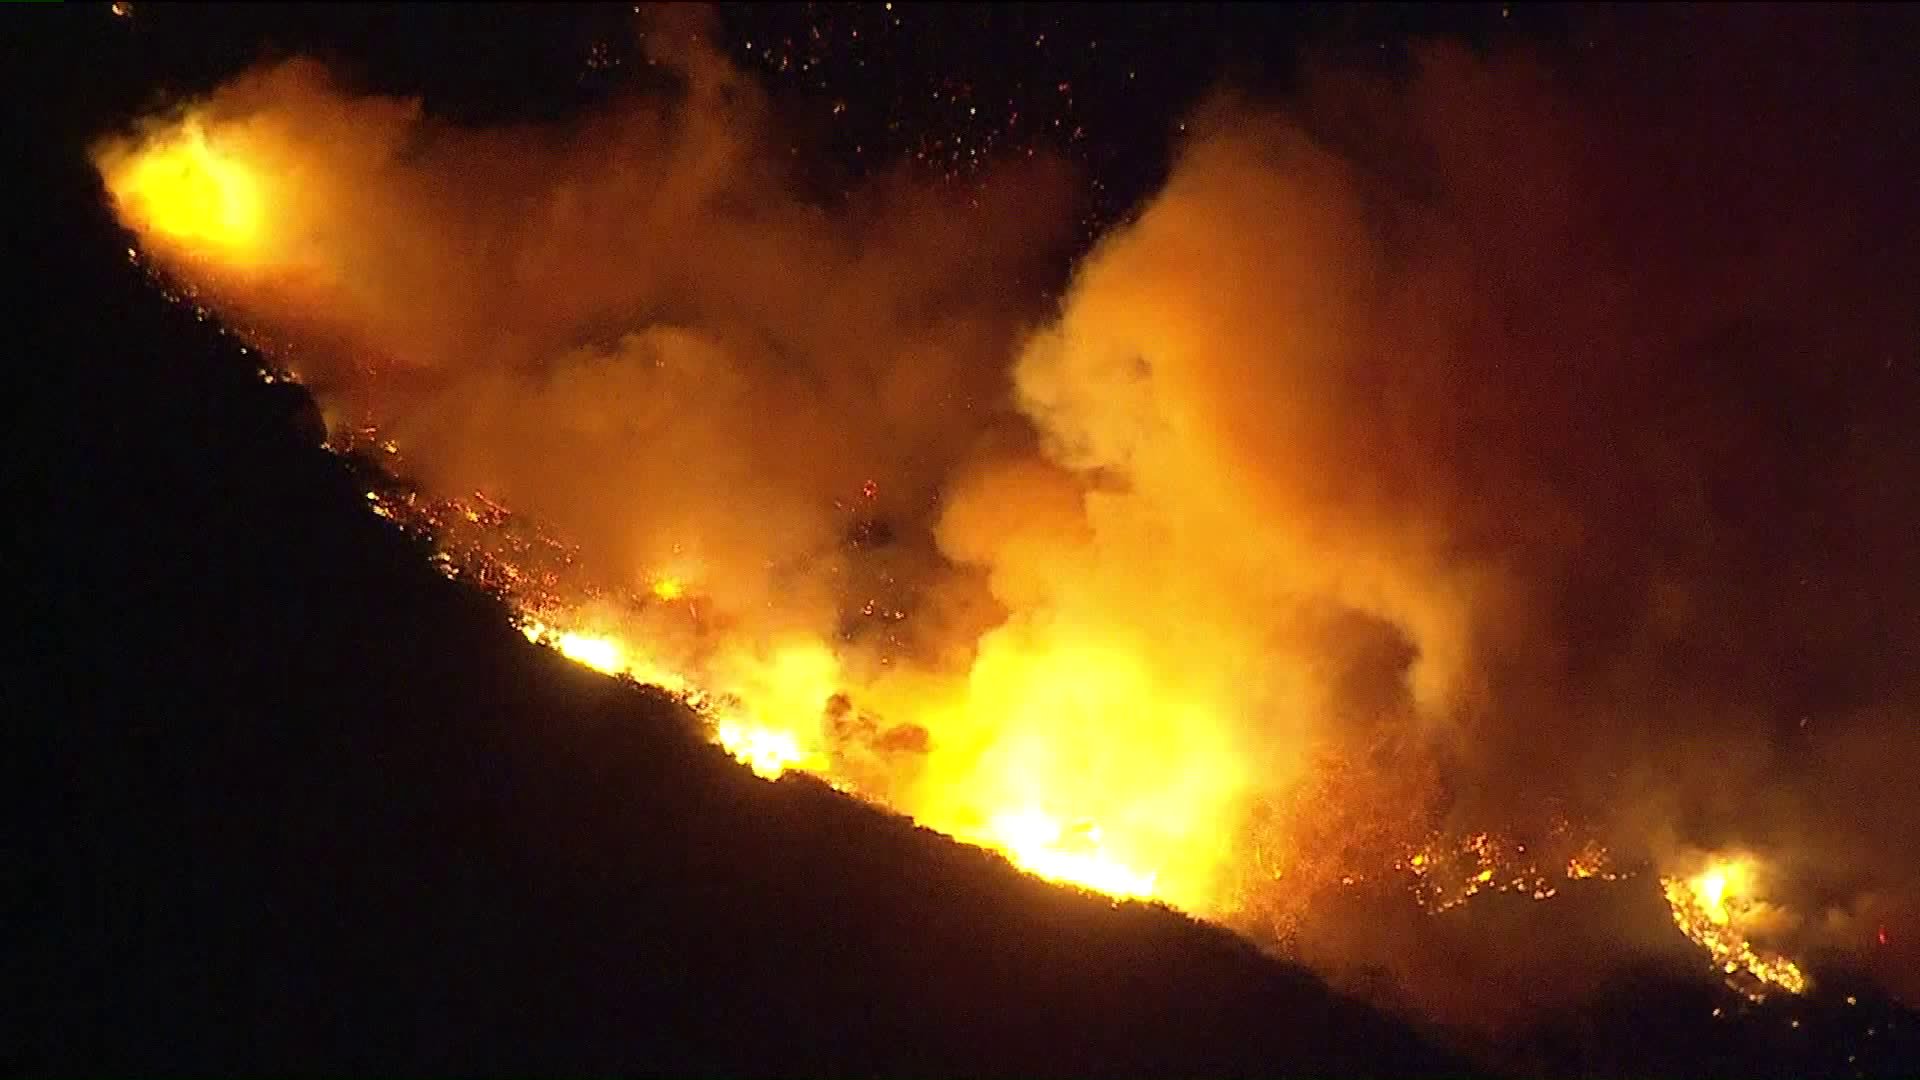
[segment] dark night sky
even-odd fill
[[[818,136],[845,168],[911,156],[937,171],[964,171],[972,153],[1015,152],[1026,146],[1066,148],[1088,165],[1100,219],[1109,219],[1149,190],[1164,166],[1166,135],[1199,95],[1220,80],[1275,91],[1288,85],[1303,45],[1348,62],[1391,64],[1411,41],[1444,35],[1482,46],[1521,39],[1574,45],[1564,9],[1515,5],[989,4],[747,4],[719,4],[725,45],[744,68],[758,71],[783,99],[798,131]],[[251,5],[170,4],[120,20],[90,9],[49,24],[26,62],[49,80],[87,74],[32,110],[72,134],[90,136],[141,107],[203,91],[264,58],[297,54],[322,58],[362,90],[421,96],[432,113],[468,123],[555,117],[592,103],[628,81],[647,86],[633,9],[621,4],[348,5],[262,3]]]

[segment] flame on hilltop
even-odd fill
[[[1771,910],[1757,891],[1762,870],[1752,855],[1713,857],[1693,875],[1661,877],[1661,885],[1676,925],[1686,936],[1708,952],[1716,966],[1736,988],[1757,1000],[1769,988],[1797,994],[1805,992],[1810,982],[1797,964],[1782,955],[1759,952],[1749,939],[1755,927]]]
[[[1101,853],[1102,833],[1098,826],[1088,822],[1069,828],[1058,819],[1038,809],[997,814],[990,823],[987,836],[1017,864],[1045,878],[1072,883],[1117,897],[1149,898],[1154,895],[1155,876],[1134,871]]]
[[[1591,839],[1568,844],[1568,827],[1562,822],[1543,849],[1529,851],[1529,847],[1486,832],[1476,832],[1457,838],[1436,836],[1395,867],[1414,878],[1413,893],[1417,903],[1436,914],[1464,904],[1483,892],[1523,895],[1537,901],[1555,898],[1565,881],[1599,880],[1616,882],[1633,874],[1614,865],[1607,849]]]
[[[154,135],[138,152],[110,155],[102,162],[110,195],[124,216],[139,230],[173,247],[192,252],[228,268],[248,267],[265,258],[269,235],[268,208],[262,175],[237,151],[210,140],[204,120],[190,115],[172,130]]]

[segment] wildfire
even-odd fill
[[[554,646],[563,656],[596,670],[609,674],[618,673],[622,670],[622,652],[617,643],[605,639],[570,633],[559,635]]]
[[[987,833],[994,845],[1007,852],[1016,864],[1042,877],[1071,883],[1118,897],[1149,898],[1154,895],[1155,875],[1137,872],[1106,855],[1101,848],[1102,833],[1099,827],[1089,822],[1070,829],[1062,824],[1060,820],[1038,809],[996,815]]]
[[[808,756],[792,733],[756,726],[732,718],[719,720],[714,729],[717,740],[734,758],[765,779],[777,779],[788,770],[799,766],[806,761]]]
[[[1708,952],[1718,970],[1735,982],[1736,987],[1757,1000],[1769,986],[1797,994],[1806,991],[1810,981],[1795,963],[1783,956],[1758,952],[1749,940],[1749,934],[1766,906],[1756,893],[1758,868],[1753,858],[1742,856],[1712,859],[1704,869],[1689,877],[1662,877],[1661,884],[1676,925],[1690,939]]]
[[[1224,886],[1259,768],[1286,769],[1289,745],[1262,758],[1237,738],[1236,717],[1291,708],[1290,689],[1255,698],[1221,685],[1271,666],[1261,647],[1227,658],[1246,634],[1204,632],[1190,597],[1228,581],[1200,576],[1197,590],[1149,589],[1162,575],[1133,569],[1160,556],[1161,540],[1120,548],[1126,581],[1091,578],[969,642],[964,672],[865,672],[831,630],[714,630],[716,570],[675,554],[595,578],[571,543],[480,493],[439,500],[393,489],[409,471],[398,443],[369,426],[336,436],[335,450],[374,455],[381,477],[365,495],[372,513],[432,541],[437,569],[501,597],[523,636],[588,669],[662,689],[701,717],[715,743],[761,778],[801,771],[967,842],[997,851],[1027,873],[1119,898],[1152,899],[1210,918],[1231,902]],[[246,155],[246,131],[192,117],[95,155],[122,218],[158,249],[222,270],[256,270],[291,252],[285,217],[303,209],[284,173]],[[1627,878],[1606,849],[1565,832],[1533,850],[1494,831],[1419,839],[1431,823],[1423,821],[1340,861],[1325,880],[1404,886],[1425,911],[1445,912],[1483,893],[1514,893],[1546,901],[1571,881]],[[1660,879],[1676,923],[1727,975],[1798,993],[1808,982],[1793,961],[1760,953],[1748,942],[1759,910],[1751,861],[1722,860],[1689,878]],[[1085,594],[1138,588],[1140,607],[1192,625],[1140,625]],[[1123,504],[1075,492],[1061,499],[1062,535],[1079,535],[1082,511],[1119,515]],[[867,627],[905,621],[910,605],[866,592],[850,594]],[[877,479],[856,488],[869,543],[884,508]],[[1048,594],[1053,563],[1046,570],[997,575],[1008,589]],[[1267,886],[1296,872],[1302,859],[1295,851],[1258,867]],[[978,533],[1001,533],[997,494],[980,500]],[[1045,488],[1049,474],[1020,479]],[[1350,800],[1378,814],[1377,802]]]
[[[1632,875],[1615,867],[1607,848],[1590,840],[1568,852],[1565,835],[1531,852],[1528,846],[1491,833],[1477,831],[1458,838],[1435,837],[1404,859],[1398,867],[1414,879],[1412,890],[1416,901],[1429,912],[1440,913],[1465,903],[1484,892],[1518,894],[1536,900],[1548,900],[1559,894],[1558,876],[1573,881],[1596,879],[1613,882]]]
[[[625,677],[672,692],[707,720],[716,743],[760,777],[773,780],[796,768],[818,773],[838,786],[845,786],[822,755],[806,746],[797,731],[756,720],[743,695],[767,705],[784,697],[793,711],[803,715],[815,700],[831,694],[831,661],[798,648],[786,651],[740,686],[723,695],[700,692],[692,680],[655,662],[612,636],[561,629],[539,618],[526,617],[520,628],[529,641],[550,647],[567,659],[603,674]],[[995,813],[984,829],[961,830],[964,838],[1004,852],[1015,865],[1038,876],[1121,898],[1152,898],[1157,875],[1130,868],[1107,852],[1101,827],[1088,821],[1071,824],[1040,809]],[[682,592],[676,579],[662,579],[648,589],[657,598],[669,583],[676,598]]]
[[[688,694],[693,688],[691,682],[673,670],[644,656],[610,636],[559,629],[537,618],[523,616],[519,627],[530,642],[546,645],[571,661],[607,675],[623,676],[677,695]]]
[[[1590,842],[1569,859],[1566,872],[1568,878],[1574,880],[1584,880],[1601,877],[1610,881],[1613,876],[1608,869],[1608,859],[1606,851],[1596,843]]]
[[[814,756],[804,749],[797,733],[754,722],[736,707],[700,690],[691,679],[633,649],[612,636],[559,629],[540,619],[526,616],[519,625],[528,641],[548,646],[571,661],[604,674],[627,678],[671,693],[707,720],[716,742],[762,778],[773,779],[812,760]]]
[[[171,133],[152,137],[138,152],[107,152],[102,157],[106,186],[117,207],[145,232],[189,253],[214,259],[228,268],[253,265],[262,257],[267,239],[268,214],[260,176],[244,159],[210,138],[199,118],[189,118]]]

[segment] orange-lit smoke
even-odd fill
[[[944,830],[1002,847],[1035,869],[1213,914],[1285,921],[1363,863],[1384,869],[1448,824],[1546,838],[1568,818],[1591,823],[1623,859],[1665,858],[1684,843],[1767,851],[1782,869],[1779,902],[1839,913],[1863,896],[1916,894],[1920,828],[1896,778],[1920,763],[1912,725],[1917,537],[1913,227],[1890,192],[1914,158],[1871,102],[1903,99],[1910,76],[1846,60],[1872,31],[1727,14],[1703,40],[1681,29],[1565,55],[1475,57],[1456,47],[1426,47],[1403,79],[1322,70],[1283,105],[1220,94],[1188,120],[1166,187],[1079,264],[1057,312],[1038,307],[1067,239],[1072,174],[1043,159],[988,173],[978,194],[887,177],[826,208],[796,196],[771,145],[774,112],[684,25],[675,94],[631,100],[561,129],[454,130],[407,102],[354,96],[302,61],[251,73],[179,117],[98,151],[109,193],[140,238],[238,324],[283,344],[337,426],[375,422],[431,491],[482,491],[574,539],[600,582],[651,598],[598,630],[781,716],[794,756],[843,754],[835,724],[867,714],[902,731],[860,788]],[[1807,918],[1832,944],[1861,945],[1859,917]],[[848,531],[880,521],[894,534],[885,546],[850,545]],[[1783,48],[1813,77],[1775,77]]]

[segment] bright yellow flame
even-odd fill
[[[670,602],[682,598],[686,591],[683,581],[677,577],[667,576],[656,579],[651,585],[650,592],[657,599]]]
[[[1117,897],[1150,898],[1154,894],[1155,876],[1150,873],[1140,873],[1109,857],[1101,848],[1102,834],[1098,827],[1090,824],[1075,830],[1067,830],[1057,818],[1035,809],[995,815],[985,835],[992,845],[1006,852],[1015,865],[1042,878],[1078,885],[1087,889]]]
[[[838,692],[841,676],[838,661],[823,643],[794,640],[772,650],[769,655],[736,653],[719,660],[721,693],[740,704],[713,718],[716,737],[723,747],[761,776],[773,780],[792,767],[824,771],[828,761],[811,749],[819,743],[820,724],[829,700]]]
[[[141,231],[192,254],[214,257],[229,268],[257,264],[265,254],[267,215],[260,176],[233,151],[210,140],[200,119],[191,117],[167,135],[152,137],[136,149],[103,152],[100,162],[108,191],[122,212]]]
[[[686,677],[629,647],[613,636],[561,629],[537,618],[528,617],[521,620],[520,629],[530,642],[547,645],[568,659],[604,674],[629,677],[642,684],[654,686],[676,695],[683,695],[693,691],[693,685]]]
[[[737,760],[765,779],[777,779],[789,769],[799,766],[808,757],[792,733],[755,726],[738,719],[728,718],[719,721],[715,729],[717,741]]]
[[[1707,951],[1717,968],[1729,976],[1745,974],[1761,987],[1771,986],[1796,994],[1804,992],[1810,983],[1797,964],[1783,956],[1758,953],[1747,937],[1764,906],[1755,892],[1756,865],[1750,857],[1716,858],[1692,877],[1662,877],[1661,884],[1677,927],[1691,940]]]
[[[622,651],[619,645],[610,639],[593,637],[576,633],[563,633],[556,639],[555,647],[564,657],[606,674],[620,674],[624,668]]]
[[[1220,885],[1243,804],[1245,758],[1203,691],[1169,679],[1149,666],[1144,653],[1114,639],[1072,633],[1057,625],[1042,632],[996,633],[985,639],[964,685],[950,691],[944,703],[918,689],[900,691],[897,706],[881,691],[880,714],[912,717],[934,735],[913,787],[899,799],[903,809],[931,828],[1006,852],[1020,867],[1043,877],[1122,896],[1152,896],[1197,914],[1219,914]],[[1075,823],[1098,823],[1098,834],[1075,828]]]
[[[1169,706],[1154,693],[1136,659],[1111,649],[1060,649],[1049,659],[1006,655],[977,669],[972,687],[945,713],[910,692],[901,709],[949,737],[927,749],[918,784],[898,806],[934,829],[1005,853],[1016,866],[1037,876],[1118,897],[1181,899],[1193,910],[1203,909],[1207,876],[1219,857],[1206,843],[1216,836],[1221,791],[1232,788],[1221,747],[1195,758],[1190,709]],[[521,620],[522,634],[593,670],[635,678],[680,695],[707,720],[716,743],[762,778],[773,779],[798,768],[839,783],[822,718],[846,681],[835,653],[821,640],[797,639],[763,650],[732,650],[710,661],[698,680],[644,659],[642,652],[616,635],[565,628],[574,619],[563,615]],[[1129,742],[1127,728],[1156,731],[1159,741]],[[1172,897],[1163,871],[1170,868],[1178,875]]]
[[[1728,882],[1729,867],[1716,866],[1691,879],[1689,886],[1715,925],[1724,925],[1730,920],[1724,904]]]
[[[546,645],[573,662],[605,674],[628,677],[679,696],[708,721],[717,742],[733,756],[765,779],[775,779],[791,768],[824,766],[824,760],[807,749],[801,730],[778,727],[755,719],[756,715],[818,716],[833,689],[838,667],[823,647],[790,646],[776,651],[770,659],[734,658],[741,684],[727,691],[724,705],[699,690],[694,680],[640,654],[615,636],[561,629],[541,619],[526,617],[519,627],[530,642]]]

